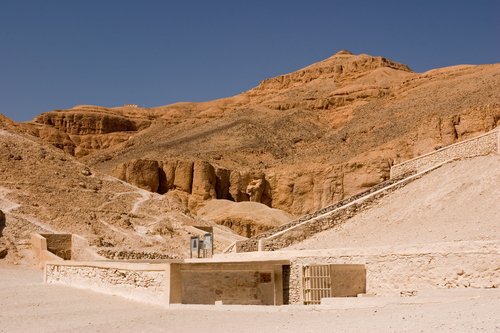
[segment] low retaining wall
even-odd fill
[[[38,260],[38,266],[41,270],[43,268],[46,261],[63,261],[64,259],[52,253],[48,250],[47,239],[41,235],[35,233],[31,235],[31,244],[34,257]]]
[[[47,262],[45,266],[45,282],[48,284],[60,284],[83,289],[90,290],[107,294],[117,295],[131,299],[161,305],[168,305],[170,297],[170,264],[127,263],[111,262],[84,262],[63,261],[59,262]]]
[[[500,131],[496,129],[483,135],[453,144],[424,155],[419,156],[391,167],[390,173],[390,177],[393,178],[412,172],[417,172],[421,170],[429,168],[444,161],[452,159],[468,158],[473,157],[500,153]]]
[[[217,301],[236,304],[290,304],[303,304],[302,270],[304,266],[328,264],[345,265],[363,265],[366,269],[366,293],[373,295],[412,295],[428,289],[463,288],[500,288],[499,240],[491,241],[473,241],[421,244],[406,246],[281,251],[269,252],[256,252],[218,256],[212,260],[185,262],[151,263],[111,262],[75,262],[69,261],[47,262],[45,266],[45,282],[49,284],[61,284],[165,306],[176,303],[187,303],[212,304]],[[338,285],[345,283],[339,280]]]

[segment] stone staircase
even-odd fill
[[[313,235],[336,226],[362,211],[371,207],[374,202],[385,196],[449,162],[460,159],[492,154],[499,154],[500,144],[500,131],[496,129],[485,134],[440,149],[391,167],[391,178],[367,190],[310,214],[305,215],[295,220],[248,239],[236,242],[226,249],[224,253],[236,252],[269,251],[278,250],[300,242]]]

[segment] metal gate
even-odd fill
[[[312,265],[308,266],[303,266],[303,270],[302,274],[303,280],[303,294],[304,304],[320,304],[322,298],[331,297],[331,274],[330,265]]]

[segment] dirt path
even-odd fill
[[[376,306],[307,307],[223,306],[178,306],[168,309],[130,301],[114,296],[108,296],[67,287],[42,284],[42,272],[0,265],[0,332],[147,332],[193,332],[197,331],[222,333],[227,332],[302,332],[466,332],[483,331],[492,332],[500,330],[500,320],[497,310],[500,305],[500,292],[491,289],[486,295],[479,293],[475,296],[454,298],[452,292],[450,297],[430,298],[421,304],[391,304]]]

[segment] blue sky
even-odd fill
[[[467,1],[391,1],[255,0],[249,1],[231,0],[196,1],[58,0],[0,0],[0,112],[18,121],[30,120],[37,114],[59,108],[67,108],[77,104],[92,104],[111,106],[133,103],[148,107],[168,104],[179,101],[201,101],[234,95],[257,85],[262,79],[293,71],[330,56],[340,50],[384,56],[406,64],[419,73],[434,68],[464,63],[475,64],[498,62],[500,57],[500,1],[475,0]]]

